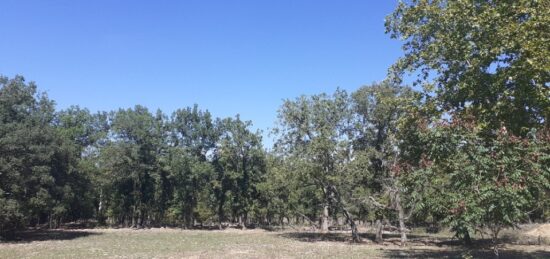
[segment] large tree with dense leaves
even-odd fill
[[[220,121],[221,133],[220,142],[215,154],[216,166],[219,174],[217,192],[224,197],[219,197],[219,206],[223,206],[225,201],[231,201],[230,211],[234,217],[238,219],[242,227],[246,227],[247,222],[253,207],[253,201],[259,196],[257,184],[262,181],[265,173],[265,154],[262,146],[260,132],[253,132],[249,129],[252,125],[250,121],[242,121],[238,115],[235,119],[229,118]],[[221,219],[224,213],[221,213],[222,207],[219,207],[219,216]]]
[[[67,109],[61,111],[57,113],[54,125],[63,138],[66,139],[65,145],[72,154],[74,166],[74,171],[71,176],[77,176],[71,182],[80,195],[75,195],[71,201],[70,219],[74,220],[79,219],[87,219],[95,217],[102,219],[101,215],[102,211],[101,205],[102,195],[101,190],[102,182],[106,179],[102,179],[97,166],[96,166],[102,146],[106,143],[106,139],[109,125],[107,123],[107,113],[103,112],[99,112],[95,114],[91,114],[89,110],[81,108],[77,106],[72,106]]]
[[[402,245],[407,241],[405,223],[408,217],[406,211],[406,201],[409,197],[405,195],[404,188],[401,184],[399,177],[394,170],[398,163],[400,155],[399,144],[399,122],[408,115],[410,107],[414,107],[420,104],[420,95],[409,88],[395,85],[388,82],[384,82],[362,87],[352,94],[353,110],[356,118],[356,122],[354,143],[355,159],[351,166],[352,172],[358,170],[354,179],[362,184],[355,187],[363,190],[358,192],[364,197],[358,197],[372,207],[386,211],[395,212],[398,222]],[[381,231],[377,231],[377,241],[382,241]]]
[[[169,126],[171,134],[170,142],[171,146],[169,150],[170,174],[173,184],[173,191],[172,210],[173,214],[184,220],[186,227],[191,227],[195,220],[202,222],[212,217],[211,202],[211,198],[213,190],[212,183],[215,179],[214,167],[212,165],[212,156],[218,142],[220,132],[216,124],[211,115],[208,111],[201,111],[196,104],[193,108],[179,109],[173,113]]]
[[[165,150],[164,142],[166,135],[162,125],[163,119],[161,114],[154,116],[143,106],[137,106],[133,109],[120,110],[112,114],[112,129],[111,136],[112,142],[103,149],[101,166],[105,177],[109,179],[107,188],[110,192],[109,205],[109,214],[113,223],[123,223],[136,227],[141,227],[159,219],[164,214],[166,207],[163,192],[169,191],[165,188],[166,176],[161,163]]]
[[[48,223],[50,227],[55,227],[71,214],[71,207],[78,198],[78,191],[79,183],[83,180],[79,171],[75,170],[78,157],[72,150],[70,141],[54,127],[55,114],[54,109],[54,103],[44,94],[37,94],[36,86],[33,82],[26,84],[23,77],[17,76],[11,80],[0,76],[0,201],[2,208],[0,212],[0,235],[4,235],[20,227]]]
[[[399,171],[402,175],[402,180],[410,189],[411,195],[420,199],[415,205],[419,212],[428,211],[430,215],[451,227],[458,237],[470,243],[472,234],[489,229],[495,243],[501,229],[508,227],[515,227],[522,222],[527,222],[531,214],[545,205],[550,185],[550,141],[547,130],[532,131],[525,137],[516,136],[503,127],[497,132],[496,138],[488,140],[479,133],[484,128],[477,124],[473,118],[455,118],[451,122],[436,120],[433,124],[420,123],[415,131],[415,142],[420,148],[410,146],[408,151],[419,154],[418,159],[406,161],[405,157]]]
[[[300,161],[301,167],[296,173],[301,174],[304,185],[316,185],[320,202],[321,220],[320,225],[322,231],[328,231],[330,204],[342,206],[337,184],[342,176],[341,171],[342,166],[350,157],[350,144],[351,116],[349,106],[349,97],[345,91],[338,90],[331,96],[324,94],[310,96],[302,96],[294,100],[286,100],[279,110],[279,127],[275,130],[280,137],[276,145],[279,151]],[[354,225],[354,221],[350,219],[350,224]],[[353,235],[356,240],[359,236]]]
[[[395,11],[387,18],[386,28],[392,37],[403,40],[405,54],[391,69],[395,79],[400,79],[404,72],[412,72],[427,91],[435,90],[437,100],[442,111],[457,111],[468,110],[480,121],[480,125],[490,130],[505,126],[511,133],[524,135],[533,127],[539,127],[544,124],[548,126],[550,114],[550,30],[550,1],[522,0],[496,1],[482,0],[414,0],[400,2]]]
[[[550,49],[548,45],[550,38],[550,1],[521,0],[517,1],[413,0],[401,2],[386,21],[386,28],[392,37],[403,40],[405,54],[390,70],[392,79],[400,81],[406,72],[410,72],[427,93],[423,107],[413,109],[415,121],[407,120],[401,125],[407,134],[401,134],[402,162],[400,169],[418,185],[411,185],[412,195],[425,199],[418,204],[420,209],[428,208],[429,214],[452,226],[459,236],[468,241],[472,231],[482,227],[492,228],[495,237],[502,226],[513,226],[525,220],[529,211],[536,210],[535,199],[545,199],[548,178],[543,157],[548,143],[546,138],[532,139],[533,132],[547,132],[550,113]],[[438,205],[427,206],[432,202]]]

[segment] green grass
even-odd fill
[[[250,230],[244,231],[231,229],[223,231],[209,231],[166,229],[135,230],[127,229],[96,229],[96,230],[50,231],[27,234],[22,241],[0,243],[0,258],[375,258],[398,257],[404,258],[415,257],[426,258],[459,257],[466,252],[463,248],[448,246],[438,246],[431,243],[424,244],[420,241],[413,241],[410,246],[403,248],[395,245],[390,238],[384,245],[374,244],[367,239],[361,244],[352,244],[346,241],[348,234],[342,233],[336,233],[325,235],[313,233],[271,232],[260,230]],[[506,248],[505,255],[536,258],[543,258],[550,255],[550,248],[530,246],[526,248]],[[474,255],[487,255],[487,251],[474,251]]]

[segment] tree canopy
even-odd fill
[[[404,56],[398,60],[391,69],[394,79],[399,81],[404,71],[417,75],[416,83],[421,85],[428,91],[433,91],[442,111],[455,111],[470,110],[489,129],[505,126],[513,133],[525,135],[531,128],[547,123],[550,115],[550,50],[548,46],[550,39],[550,2],[529,0],[511,1],[426,0],[401,1],[393,13],[386,18],[386,29],[392,38],[403,40]]]
[[[412,0],[400,3],[386,21],[386,28],[391,37],[404,41],[404,55],[390,68],[387,80],[360,87],[351,93],[338,88],[332,93],[322,93],[283,100],[273,134],[276,139],[273,147],[264,148],[261,133],[239,115],[220,119],[196,105],[179,109],[169,114],[137,105],[132,108],[93,113],[76,105],[57,112],[54,101],[20,76],[10,79],[0,76],[0,236],[8,237],[18,230],[32,226],[55,228],[66,222],[88,220],[101,225],[131,227],[176,226],[185,228],[268,227],[301,224],[327,233],[334,226],[349,226],[354,242],[360,242],[359,225],[372,225],[375,230],[377,243],[383,240],[383,225],[392,227],[401,233],[401,243],[405,244],[410,226],[448,227],[463,241],[470,243],[475,234],[489,231],[496,245],[500,231],[526,222],[547,221],[550,217],[550,60],[550,15],[550,1],[522,0],[518,1]],[[407,72],[415,78],[414,86],[403,85]]]

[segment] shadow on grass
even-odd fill
[[[466,258],[471,256],[473,258],[495,258],[493,251],[489,249],[483,250],[456,249],[452,250],[435,250],[416,248],[414,249],[405,249],[385,250],[384,255],[390,258]],[[530,251],[532,252],[516,250],[500,250],[498,259],[532,258],[550,258],[550,252],[542,251]]]
[[[307,242],[318,242],[322,241],[337,242],[351,242],[352,240],[351,235],[348,233],[337,232],[329,233],[305,232],[291,232],[289,233],[284,233],[280,234],[281,237],[293,239],[298,241]],[[427,235],[407,235],[411,242],[413,240],[415,241],[413,242],[428,245],[435,245],[434,243],[439,241],[434,239]],[[398,238],[401,237],[397,234],[384,234],[385,243],[392,243],[395,241],[399,242]],[[361,233],[360,235],[363,240],[368,241],[373,241],[376,235],[369,233]]]
[[[279,234],[279,236],[303,242],[327,242],[325,241],[334,242],[347,242],[351,240],[350,234],[336,233],[326,233],[304,232],[290,232],[286,233]]]
[[[472,246],[465,247],[463,243],[455,239],[436,237],[428,235],[408,235],[408,246],[404,247],[400,247],[400,238],[399,234],[384,234],[384,244],[374,244],[374,234],[366,233],[361,233],[361,237],[363,241],[359,245],[378,245],[385,255],[390,258],[463,258],[470,255],[474,258],[495,258],[491,245],[491,240],[486,239],[480,240],[476,240]],[[304,232],[279,233],[280,237],[287,238],[303,242],[342,242],[351,243],[352,239],[350,233],[326,233]],[[538,250],[534,249],[530,251],[517,250],[512,248],[500,249],[500,258],[550,258],[550,252]]]
[[[92,232],[80,230],[65,230],[61,229],[49,230],[43,230],[37,229],[35,230],[26,230],[15,233],[12,237],[2,242],[9,243],[26,243],[38,241],[61,240],[71,240],[83,237],[94,235],[101,235],[101,233],[96,232]]]

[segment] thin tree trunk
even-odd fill
[[[465,243],[467,246],[471,246],[472,244],[472,240],[470,236],[468,231],[466,231],[464,235],[464,238],[463,239]]]
[[[352,238],[354,243],[358,243],[361,242],[361,239],[359,235],[357,226],[354,221],[347,209],[342,206],[343,211],[347,221],[349,222],[351,228],[352,234]]]
[[[140,208],[138,216],[138,229],[142,229],[144,224],[144,214]]]
[[[52,229],[52,217],[50,212],[48,216],[48,221],[49,229]]]
[[[346,207],[338,191],[335,186],[332,186],[331,198],[335,201],[335,204],[339,205],[343,212],[347,222],[350,224],[352,235],[353,242],[356,243],[361,242],[361,239],[359,235],[357,226],[354,220],[349,212]],[[340,225],[340,222],[337,223]]]
[[[222,230],[223,228],[222,223],[224,215],[223,210],[223,204],[225,201],[225,200],[222,196],[220,199],[220,202],[218,206],[218,217],[219,229]]]
[[[100,188],[99,199],[98,214],[101,215],[102,215],[103,207],[103,192]]]
[[[491,230],[492,232],[492,239],[493,251],[497,259],[498,257],[499,259],[498,241],[498,235],[500,231],[500,227],[496,226]]]
[[[383,225],[381,221],[380,220],[376,220],[375,227],[375,242],[378,243],[382,243],[383,241],[383,234],[382,236]]]
[[[136,213],[136,207],[134,204],[133,209],[133,211],[131,217],[131,227],[134,228],[135,228],[137,224],[136,215],[137,211]]]
[[[239,225],[241,226],[242,230],[246,230],[245,216],[241,215],[239,217]]]

